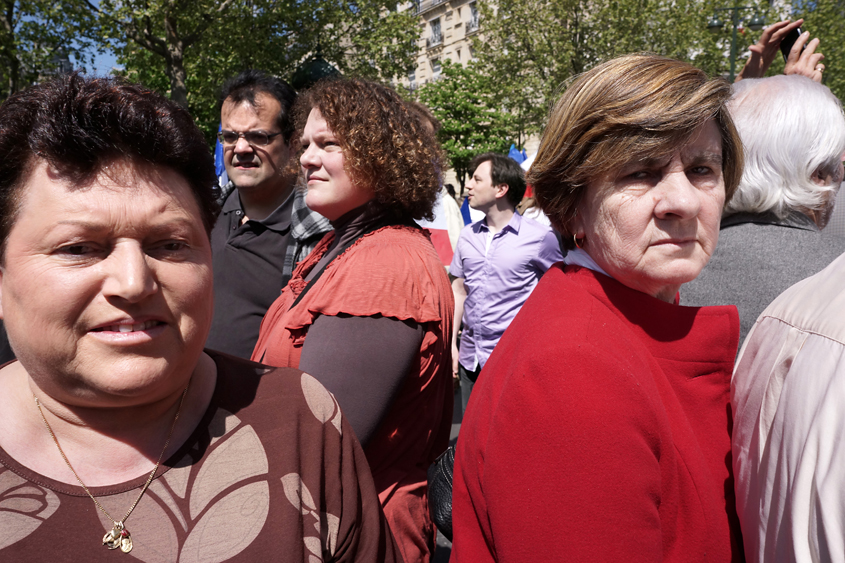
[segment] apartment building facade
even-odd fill
[[[401,82],[405,88],[415,89],[432,80],[436,80],[440,74],[443,61],[447,60],[464,65],[474,57],[471,38],[479,32],[479,14],[475,0],[416,0],[405,5],[405,9],[414,10],[420,20],[420,36],[417,42],[418,50],[416,65]]]
[[[473,45],[473,38],[479,34],[481,25],[476,0],[415,0],[404,5],[403,9],[414,10],[419,18],[420,34],[417,42],[418,50],[414,67],[407,75],[397,82],[396,86],[414,90],[439,77],[443,61],[449,60],[453,63],[465,65],[474,58]],[[529,155],[536,152],[540,139],[538,135],[531,135],[525,142],[524,147]],[[449,169],[444,173],[444,182],[459,186],[453,170]]]

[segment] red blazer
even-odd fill
[[[473,390],[458,442],[453,499],[453,562],[626,561],[741,561],[743,556],[734,499],[731,466],[730,379],[738,342],[739,319],[734,306],[694,308],[665,303],[584,268],[557,265],[548,271],[500,341]]]

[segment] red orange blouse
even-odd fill
[[[454,304],[448,279],[430,240],[423,231],[411,227],[391,226],[366,234],[327,266],[323,274],[295,307],[290,307],[306,285],[305,278],[332,244],[334,233],[328,234],[308,257],[295,270],[289,284],[266,314],[252,359],[269,365],[297,367],[309,327],[319,315],[381,316],[414,321],[424,327],[424,335],[414,366],[385,418],[365,449],[379,496],[389,523],[406,561],[429,561],[428,545],[433,543],[434,529],[428,514],[426,494],[426,468],[448,444],[452,410],[450,334]],[[338,346],[343,343],[333,342],[325,345]]]

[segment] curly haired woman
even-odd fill
[[[292,279],[265,316],[252,359],[272,365],[298,367],[316,377],[335,395],[365,449],[385,514],[406,561],[430,561],[435,531],[427,510],[425,469],[448,444],[452,410],[449,336],[454,305],[449,282],[428,236],[413,220],[430,217],[439,188],[442,157],[434,138],[391,88],[360,80],[337,80],[318,84],[299,99],[294,113],[301,146],[300,165],[307,184],[307,205],[329,219],[335,228],[295,270]]]

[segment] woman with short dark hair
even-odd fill
[[[449,340],[454,304],[448,279],[429,237],[413,220],[429,217],[440,187],[441,154],[433,134],[391,88],[361,80],[335,80],[321,83],[298,99],[295,114],[301,145],[300,163],[307,189],[306,201],[310,208],[329,218],[335,228],[294,271],[293,278],[265,316],[252,359],[273,365],[299,367],[317,378],[335,395],[364,446],[387,519],[406,561],[430,561],[435,531],[428,512],[426,496],[426,468],[448,444],[452,411],[452,391]]]
[[[141,561],[251,562],[268,561],[392,561],[398,558],[362,451],[335,400],[314,378],[295,369],[275,369],[203,349],[211,322],[213,285],[209,234],[215,219],[214,169],[208,147],[187,111],[152,91],[116,79],[86,78],[75,73],[10,96],[0,107],[0,281],[0,312],[18,360],[1,367],[0,377],[0,560],[21,563],[66,560],[93,562],[114,561],[117,548]]]

